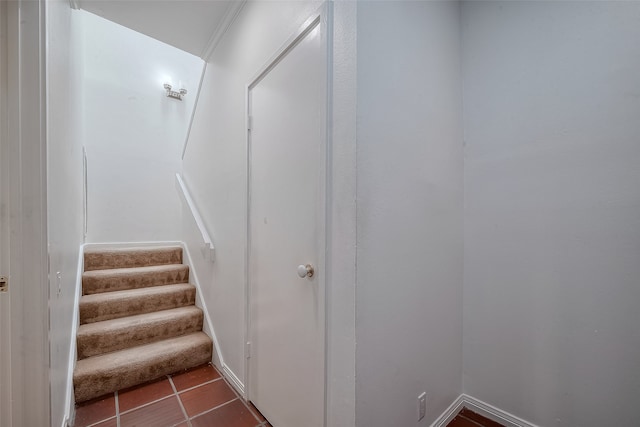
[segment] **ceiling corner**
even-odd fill
[[[230,2],[220,25],[217,26],[212,33],[200,57],[206,62],[208,61],[219,43],[242,9],[246,2],[246,0],[238,0]]]

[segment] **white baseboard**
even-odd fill
[[[223,364],[222,368],[223,374],[225,377],[242,397],[246,400],[246,392],[244,384],[240,380],[235,374],[228,366]]]
[[[84,253],[85,245],[80,245],[78,257],[76,283],[74,291],[74,296],[73,315],[70,345],[69,346],[69,357],[67,370],[67,382],[65,402],[65,412],[63,418],[62,427],[67,427],[74,424],[75,418],[75,402],[73,382],[73,374],[77,360],[76,343],[77,332],[79,327],[79,302],[82,292],[82,274],[84,270]]]
[[[191,256],[187,246],[184,242],[179,242],[179,244],[183,249],[183,262],[189,266],[189,273],[190,283],[196,287],[196,305],[200,307],[204,314],[204,322],[203,326],[204,332],[208,334],[212,339],[213,343],[213,347],[212,363],[217,366],[224,367],[224,361],[216,334],[207,308],[206,303],[202,297],[202,292],[199,280],[193,264]]]
[[[432,423],[431,427],[444,427],[455,418],[455,417],[464,407],[476,413],[501,424],[507,427],[539,427],[516,416],[487,403],[466,394],[461,394],[443,413],[437,420]]]
[[[494,406],[468,395],[463,394],[463,406],[479,414],[506,426],[507,427],[538,427],[538,426],[500,409]]]
[[[431,427],[444,427],[448,425],[463,408],[463,399],[464,395],[460,395],[435,421],[431,425]]]
[[[189,265],[190,269],[190,281],[196,288],[196,304],[203,309],[205,318],[203,330],[212,338],[214,345],[213,364],[220,368],[224,376],[228,381],[245,400],[246,398],[245,386],[235,373],[225,364],[218,340],[204,300],[202,294],[200,283],[198,279],[197,273],[193,267],[191,255],[186,244],[181,242],[184,254],[183,262]]]

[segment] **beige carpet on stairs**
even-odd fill
[[[88,400],[211,361],[213,348],[211,339],[202,332],[203,312],[195,305],[195,287],[189,283],[189,267],[182,264],[182,247],[146,247],[142,248],[105,248],[86,250],[84,255],[83,294],[80,300],[80,325],[77,336],[78,359],[74,372],[74,390],[76,403]]]

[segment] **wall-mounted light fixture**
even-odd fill
[[[172,98],[182,101],[183,96],[187,94],[187,90],[183,88],[182,88],[178,91],[173,91],[172,89],[172,85],[168,83],[164,83],[164,88],[166,91],[166,96]]]

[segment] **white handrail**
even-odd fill
[[[206,229],[205,225],[187,188],[180,174],[176,172],[176,186],[179,193],[189,209],[201,234],[204,243],[201,249],[203,256],[213,262],[215,261],[215,248],[212,240]]]

